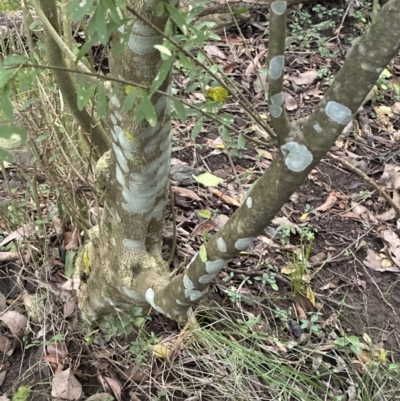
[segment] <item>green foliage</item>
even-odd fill
[[[117,315],[111,318],[106,321],[104,330],[106,334],[105,340],[109,341],[115,336],[120,335],[124,335],[126,336],[132,333],[134,326],[141,326],[145,319],[143,316],[143,309],[139,307],[133,307],[129,313],[125,313]]]
[[[0,0],[0,12],[3,12],[16,10],[20,9],[21,5],[21,2],[18,0]]]
[[[344,335],[341,337],[337,338],[334,342],[334,344],[343,349],[346,351],[350,351],[356,355],[359,355],[361,352],[360,343],[360,339],[356,336],[348,336]]]
[[[31,387],[27,385],[23,385],[25,386],[20,386],[14,394],[13,393],[12,401],[28,401],[29,398],[31,393]]]
[[[300,233],[300,244],[296,250],[289,258],[288,266],[291,271],[291,281],[293,297],[294,297],[299,293],[305,294],[307,289],[303,281],[303,277],[309,267],[309,259],[311,252],[314,239],[314,233],[308,230],[305,230]]]

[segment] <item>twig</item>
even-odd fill
[[[377,190],[380,194],[390,205],[395,211],[398,218],[400,218],[400,208],[390,197],[375,181],[369,177],[359,169],[349,162],[340,157],[336,156],[329,152],[328,152],[326,156],[331,159],[341,164],[352,171],[358,175],[370,184],[373,188]]]

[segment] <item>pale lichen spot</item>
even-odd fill
[[[321,126],[317,123],[316,122],[313,126],[314,130],[319,133],[323,130],[322,129]]]
[[[192,290],[194,287],[194,285],[192,281],[187,275],[184,275],[183,280],[183,282],[185,289],[190,290]]]
[[[270,105],[269,109],[270,113],[273,118],[279,118],[282,114],[283,110],[282,107],[274,105]]]
[[[186,289],[185,291],[185,295],[187,299],[188,297],[191,301],[195,301],[199,299],[203,296],[208,292],[208,286],[206,289],[202,291],[194,290],[195,289],[191,290]]]
[[[276,1],[271,4],[271,10],[277,15],[281,15],[286,11],[287,3],[286,1]]]
[[[199,283],[203,284],[207,284],[209,283],[215,278],[216,274],[208,274],[201,276],[199,279]]]
[[[132,51],[141,56],[148,54],[156,50],[153,46],[160,44],[162,41],[162,37],[158,36],[146,36],[131,34],[128,41],[128,46]],[[146,27],[143,24],[142,27]],[[142,30],[146,28],[141,28]]]
[[[249,237],[247,238],[242,238],[238,239],[235,243],[235,248],[240,251],[245,249],[251,244],[252,244],[255,238],[256,237]]]
[[[205,270],[206,268],[207,273],[213,274],[217,274],[227,263],[229,261],[219,259],[218,260],[212,261],[207,261],[205,265]]]
[[[189,269],[191,265],[194,261],[196,258],[198,254],[198,252],[197,252],[190,261],[186,267],[186,269]]]
[[[363,70],[370,72],[375,72],[376,70],[376,68],[374,64],[366,61],[362,62],[361,61],[360,65]]]
[[[352,113],[350,109],[346,106],[334,101],[329,101],[326,106],[325,108],[325,112],[329,119],[334,122],[342,125],[346,125],[350,122],[352,117]]]
[[[162,308],[156,305],[154,301],[155,294],[153,289],[151,288],[152,287],[148,288],[145,294],[146,301],[158,312],[162,314],[165,314]]]
[[[121,104],[117,96],[115,95],[113,96],[112,96],[110,100],[111,100],[111,102],[115,107],[120,108],[121,106]]]
[[[137,302],[143,302],[144,300],[144,299],[140,294],[133,290],[126,287],[122,287],[122,289],[126,296],[127,296],[131,299]]]
[[[281,146],[281,151],[285,156],[285,163],[289,170],[296,172],[300,172],[310,165],[313,159],[313,155],[312,154],[305,145],[294,142],[289,142]]]
[[[104,297],[104,300],[109,304],[115,308],[116,305],[115,304],[109,297]]]
[[[273,105],[277,106],[281,106],[283,104],[284,100],[283,93],[281,92],[275,94],[270,97],[270,103]]]
[[[252,208],[253,202],[252,197],[248,196],[246,200],[246,206],[250,209]]]
[[[119,146],[117,146],[114,142],[112,145],[116,159],[119,165],[124,172],[128,172],[129,170],[127,160]]]
[[[269,77],[272,79],[277,79],[281,76],[283,72],[284,62],[284,56],[282,55],[281,55],[273,57],[270,61],[269,66]]]
[[[219,251],[222,252],[226,252],[227,248],[226,244],[223,238],[221,237],[219,237],[217,241],[217,246]]]
[[[379,73],[381,73],[383,70],[383,68],[379,67],[380,68],[376,68],[376,72]]]
[[[145,242],[136,240],[128,239],[124,239],[123,241],[123,245],[127,248],[129,249],[136,250],[144,247],[144,243]]]

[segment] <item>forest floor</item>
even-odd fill
[[[111,322],[108,335],[97,331],[83,335],[74,326],[74,297],[62,303],[63,289],[41,298],[42,312],[50,318],[40,327],[30,317],[31,334],[23,337],[20,343],[9,340],[26,324],[24,306],[4,300],[0,310],[15,313],[3,321],[0,342],[0,400],[51,399],[50,393],[59,395],[62,387],[66,399],[72,400],[99,393],[99,399],[133,400],[331,400],[339,401],[396,400],[400,383],[400,229],[393,210],[377,191],[358,174],[346,167],[340,160],[349,162],[375,181],[400,206],[400,55],[384,71],[372,96],[336,142],[330,152],[341,159],[325,158],[312,172],[252,247],[235,259],[216,277],[211,295],[197,309],[192,320],[183,327],[157,314],[131,322]],[[173,119],[173,172],[174,214],[168,209],[165,230],[166,258],[171,247],[174,217],[176,224],[176,254],[172,264],[177,272],[197,252],[203,241],[219,230],[244,199],[244,193],[269,165],[277,150],[262,143],[263,138],[241,108],[228,99],[222,111],[232,115],[236,124],[245,135],[221,141],[217,127],[210,121],[197,126],[195,117],[183,123]],[[322,1],[319,5],[293,7],[289,17],[290,38],[285,67],[285,104],[292,121],[309,116],[318,104],[344,61],[352,40],[360,36],[370,21],[370,3],[346,8],[348,3]],[[225,71],[248,98],[262,117],[268,119],[268,108],[260,78],[255,71],[264,68],[267,43],[262,34],[269,21],[264,13],[254,12],[240,30],[233,28],[205,47],[208,56]],[[188,100],[205,98],[202,92],[184,93],[189,81],[185,73],[177,69],[174,79],[177,96]],[[222,179],[218,186],[202,186],[192,179],[193,168]],[[63,283],[65,259],[58,257],[51,273],[55,283]],[[0,288],[9,295],[18,280],[11,280]],[[38,340],[38,330],[53,333],[48,341]],[[24,286],[33,278],[31,273],[25,271]],[[15,287],[12,298],[17,299],[21,292]],[[17,263],[8,265],[9,272],[17,269]]]

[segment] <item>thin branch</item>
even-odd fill
[[[400,208],[382,188],[372,179],[359,169],[349,162],[344,159],[334,155],[328,151],[327,157],[341,164],[350,170],[358,175],[370,184],[373,188],[377,190],[382,197],[386,200],[395,211],[398,218],[400,218]]]

